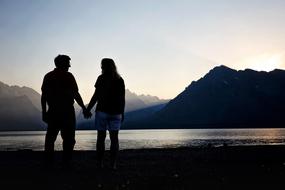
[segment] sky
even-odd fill
[[[87,103],[93,94],[95,81],[101,72],[100,61],[105,57],[113,58],[121,75],[125,81],[126,88],[138,94],[147,94],[166,99],[173,99],[186,88],[191,82],[199,79],[216,66],[223,65],[239,70],[249,68],[261,71],[270,71],[276,68],[285,69],[285,37],[285,0],[142,0],[48,0],[0,0],[0,81],[10,85],[28,86],[39,92],[45,74],[54,69],[53,59],[59,54],[65,54],[71,56],[71,66],[70,71],[76,78],[83,100]]]

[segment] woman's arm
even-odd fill
[[[93,108],[96,103],[98,99],[98,95],[96,94],[98,94],[96,90],[95,91],[87,107],[87,111],[89,111],[90,112],[92,108]]]

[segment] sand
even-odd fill
[[[61,161],[62,151],[56,152],[54,164],[50,166],[44,165],[44,155],[42,151],[32,151],[28,150],[12,151],[0,151],[0,168],[1,172],[0,181],[0,189],[47,189],[51,190],[62,189],[149,189],[175,189],[179,190],[186,189],[281,189],[285,188],[285,146],[270,146],[236,146],[197,148],[188,147],[172,149],[158,149],[120,150],[118,169],[114,171],[109,166],[108,157],[110,152],[106,151],[106,160],[104,169],[98,168],[95,161],[96,155],[96,151],[75,151],[73,160],[70,167],[64,167]]]

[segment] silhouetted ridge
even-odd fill
[[[28,87],[22,86],[24,87],[20,87],[16,85],[8,86],[10,85],[5,84],[2,82],[0,82],[0,97],[16,97],[25,95],[26,96],[30,99],[33,105],[39,110],[41,110],[40,98],[40,94],[33,89]]]
[[[137,110],[153,106],[164,103],[168,102],[168,100],[160,99],[158,97],[149,95],[137,95],[136,93],[129,91],[131,90],[126,89],[126,104],[125,111],[128,112]]]
[[[237,71],[228,67],[227,67],[223,65],[219,66],[218,66],[209,71],[210,72],[206,74],[204,78],[217,79],[225,77],[228,77],[236,73]]]
[[[162,108],[169,100],[159,99],[158,97],[149,95],[137,95],[136,93],[129,91],[131,90],[126,89],[125,94],[126,101],[125,112],[125,121],[127,122],[136,120],[144,118],[146,118]],[[80,129],[90,129],[94,128],[94,120],[89,120],[83,119],[83,118],[81,113],[77,118],[78,123],[77,128]]]
[[[222,73],[229,73],[236,72],[236,70],[230,68],[224,65],[219,65],[221,66],[217,66],[213,68],[213,69],[208,72],[211,73],[215,73],[213,74]]]
[[[285,119],[282,118],[285,111],[285,101],[284,97],[285,93],[285,71],[281,70],[276,70],[269,72],[260,72],[248,69],[242,71],[238,71],[224,66],[218,66],[211,70],[203,77],[199,80],[190,84],[187,88],[174,99],[170,101],[167,105],[152,118],[152,122],[164,126],[175,126],[175,128],[207,127],[283,127],[285,123]]]
[[[0,127],[0,131],[3,130],[43,130],[45,125],[41,122],[40,101],[40,97],[39,93],[28,87],[10,86],[0,81],[0,123],[1,123]]]
[[[44,129],[42,124],[41,123],[41,114],[38,110],[32,103],[27,96],[23,95],[23,96],[12,97],[8,98],[0,98],[0,119],[1,125],[0,130],[12,131],[15,130],[42,130]]]

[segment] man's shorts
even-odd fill
[[[98,130],[104,130],[115,131],[120,130],[121,125],[122,115],[120,114],[116,115],[112,115],[104,112],[97,111],[95,115],[95,129]]]

